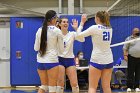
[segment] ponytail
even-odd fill
[[[46,13],[45,17],[42,29],[41,36],[40,50],[39,51],[41,56],[42,56],[46,53],[47,47],[47,34],[48,26],[48,22],[52,22],[50,21],[57,17],[56,12],[54,10],[50,10]]]
[[[47,28],[48,24],[47,26],[47,20],[45,20],[43,24],[41,35],[41,40],[40,47],[40,51],[39,51],[41,56],[43,56],[45,54],[47,45],[47,30],[48,26]]]
[[[108,12],[104,11],[98,11],[96,15],[100,20],[103,24],[104,25],[108,27],[111,27],[110,21],[110,17]]]
[[[109,14],[106,12],[104,12],[105,20],[105,24],[107,27],[111,27]]]

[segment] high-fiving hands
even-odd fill
[[[74,19],[72,19],[72,21],[71,25],[75,30],[76,31],[78,27],[78,20]]]
[[[81,22],[80,24],[82,27],[87,20],[87,15],[86,14],[82,14],[81,18]]]

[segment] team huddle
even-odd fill
[[[113,59],[112,52],[110,47],[112,36],[112,30],[109,19],[110,19],[109,14],[105,11],[100,11],[96,13],[95,17],[95,21],[96,25],[93,25],[84,31],[82,31],[84,24],[86,21],[86,15],[83,14],[81,18],[80,26],[78,28],[78,21],[75,19],[72,20],[72,24],[71,25],[74,29],[76,31],[68,31],[69,24],[68,19],[64,17],[60,19],[58,25],[56,25],[57,21],[57,15],[55,11],[51,10],[50,10],[46,13],[42,27],[37,30],[36,37],[34,47],[35,51],[38,51],[37,58],[37,62],[38,66],[37,70],[40,77],[41,83],[41,85],[38,91],[38,93],[47,93],[45,92],[54,93],[64,93],[64,82],[65,72],[68,77],[70,81],[70,84],[72,88],[72,93],[79,93],[79,88],[78,84],[76,68],[74,59],[73,48],[74,40],[79,40],[77,41],[83,42],[85,41],[85,37],[91,36],[92,38],[92,43],[94,47],[92,51],[91,58],[89,64],[89,86],[88,93],[96,93],[96,91],[98,84],[99,79],[101,78],[103,91],[105,93],[111,93],[110,83],[113,65]]]

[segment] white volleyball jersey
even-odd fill
[[[92,37],[92,41],[93,47],[92,53],[90,61],[95,63],[102,64],[108,64],[113,62],[113,57],[112,52],[110,47],[112,36],[112,28],[109,28],[102,25],[94,25],[88,28],[88,29],[84,31],[79,34],[80,37],[85,37],[90,36]],[[83,27],[81,26],[79,26],[78,30],[82,30]]]
[[[39,52],[38,52],[37,57],[37,62],[42,63],[57,63],[58,61],[58,51],[57,46],[58,42],[58,38],[62,38],[62,34],[61,30],[54,26],[48,26],[47,35],[47,47],[45,55],[42,57],[41,57]],[[34,50],[37,51],[39,51],[40,47],[41,37],[42,28],[39,28],[36,34],[36,37],[34,46]]]
[[[71,32],[70,31],[65,35],[63,35],[63,39],[59,39],[60,44],[59,42],[58,45],[58,56],[65,58],[74,58],[73,49],[74,40],[77,40],[81,42],[84,42],[85,40],[86,39],[77,37],[77,33],[79,32],[73,32],[75,31]]]

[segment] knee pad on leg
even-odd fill
[[[58,86],[57,85],[56,93],[64,93],[64,87]]]
[[[56,86],[49,86],[49,93],[52,92],[56,92]]]
[[[40,85],[42,86],[38,86],[46,92],[48,91],[48,86],[46,85]]]
[[[75,86],[77,87],[72,87],[72,93],[79,93],[79,86]]]

